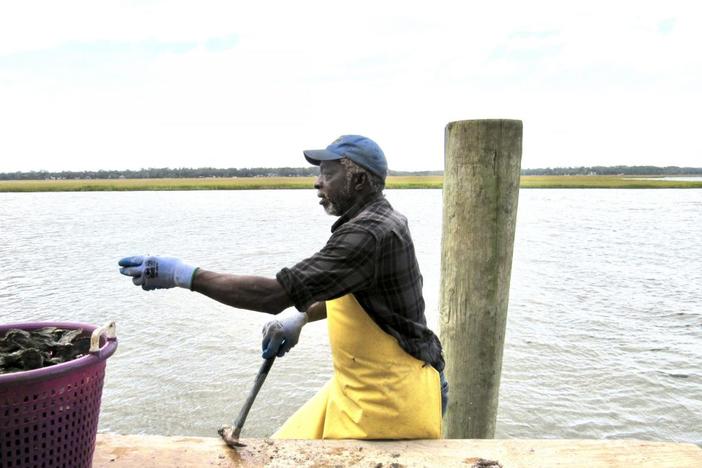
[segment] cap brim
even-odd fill
[[[320,161],[334,160],[341,159],[342,156],[325,149],[320,150],[304,150],[303,153],[305,157],[310,164],[316,165],[320,165]]]

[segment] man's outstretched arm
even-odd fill
[[[191,289],[217,301],[236,308],[252,310],[272,314],[276,314],[291,306],[292,302],[283,288],[276,279],[262,277],[225,274],[204,270],[198,268],[193,276]]]
[[[277,280],[258,276],[243,276],[218,273],[197,268],[187,264],[178,258],[159,256],[134,256],[121,259],[118,263],[122,274],[131,277],[134,284],[145,290],[165,289],[180,287],[199,292],[213,299],[236,308],[246,309],[273,314],[277,314],[292,305],[292,301]]]

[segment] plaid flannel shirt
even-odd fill
[[[384,331],[397,339],[401,347],[412,356],[431,365],[440,372],[445,367],[439,338],[426,326],[425,304],[422,294],[422,280],[406,218],[392,208],[384,196],[380,195],[361,205],[353,207],[333,224],[331,237],[320,251],[290,268],[283,268],[276,277],[298,310],[303,311],[315,302],[335,299],[351,292],[369,315]]]

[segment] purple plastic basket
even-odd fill
[[[4,336],[9,329],[17,328],[29,331],[46,327],[56,327],[68,329],[83,329],[86,334],[99,333],[99,346],[95,337],[96,351],[74,360],[45,368],[0,375],[0,468],[32,467],[51,468],[91,467],[95,444],[104,376],[107,358],[115,352],[117,345],[113,324],[107,337],[102,334],[106,328],[82,323],[64,322],[33,322],[0,325],[0,336]]]

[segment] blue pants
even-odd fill
[[[445,415],[446,409],[447,409],[448,399],[449,385],[442,370],[440,373],[441,396],[442,410],[442,416]]]

